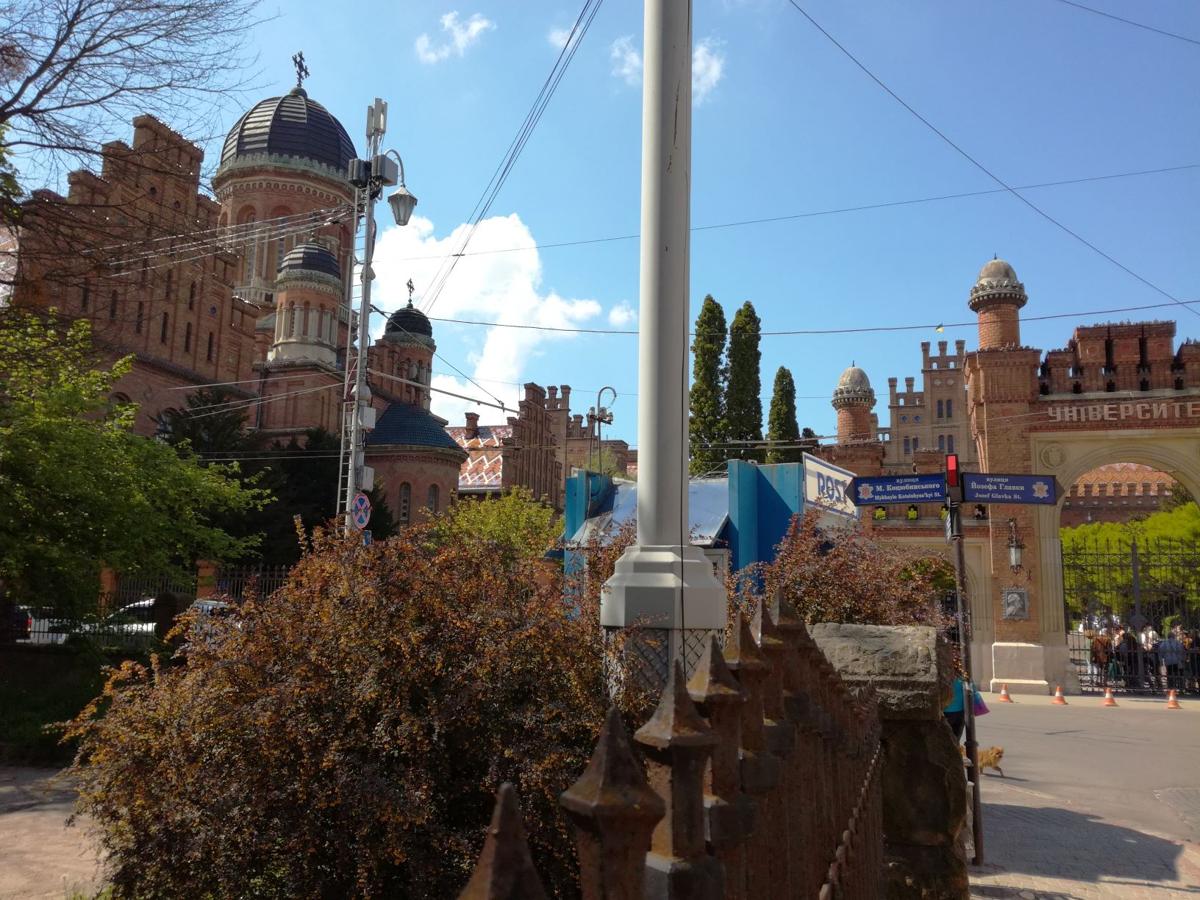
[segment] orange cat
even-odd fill
[[[977,752],[980,770],[981,772],[987,769],[995,769],[1004,778],[1004,774],[999,764],[1003,758],[1004,748],[994,746],[987,748],[978,748]],[[960,752],[965,758],[966,754],[965,746],[960,745]]]

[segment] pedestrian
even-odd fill
[[[1159,659],[1155,649],[1161,638],[1159,634],[1149,622],[1143,626],[1140,638],[1141,645],[1144,657],[1144,671],[1146,687],[1153,687],[1156,691],[1160,689],[1159,678]]]
[[[1166,683],[1167,689],[1181,689],[1186,652],[1180,636],[1182,630],[1179,626],[1175,626],[1170,633],[1155,646],[1156,658],[1161,660],[1166,670]]]
[[[1139,643],[1132,629],[1126,628],[1121,632],[1117,645],[1116,653],[1122,672],[1123,680],[1126,688],[1133,688],[1137,686],[1136,679],[1136,666]]]
[[[1107,685],[1108,669],[1113,650],[1111,638],[1106,630],[1099,630],[1091,642],[1091,663],[1093,676],[1098,674],[1102,685]]]
[[[961,743],[965,726],[965,689],[966,683],[961,673],[957,673],[952,685],[950,702],[943,708],[943,716],[953,732],[956,743]]]

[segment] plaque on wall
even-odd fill
[[[1029,607],[1028,590],[1021,588],[1006,588],[1001,591],[1002,609],[1002,618],[1006,620],[1029,620]]]

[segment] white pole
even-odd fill
[[[688,542],[686,373],[688,364],[690,179],[691,153],[691,0],[645,0],[639,338],[639,477],[637,491],[637,542],[623,554],[603,592],[600,623],[608,629],[638,624],[671,630],[669,656],[690,665],[695,660],[683,651],[684,632],[724,629],[726,618],[726,597],[703,553]],[[693,642],[702,649],[707,641]]]

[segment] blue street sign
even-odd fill
[[[1056,480],[1051,476],[1012,474],[978,473],[964,472],[962,476],[964,488],[964,501],[972,503],[1019,504],[1043,504],[1052,505],[1057,502]]]
[[[876,505],[904,505],[931,502],[943,503],[947,497],[944,473],[871,477],[858,477],[853,480],[851,488],[851,499],[857,506]]]

